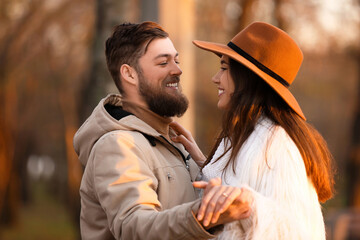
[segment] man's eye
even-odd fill
[[[158,65],[162,65],[163,66],[167,64],[167,62],[162,62]]]

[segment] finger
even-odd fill
[[[216,187],[218,188],[213,188],[211,191],[214,193],[211,198],[208,202],[206,206],[206,208],[203,219],[203,224],[204,226],[208,226],[212,219],[214,214],[214,211],[217,205],[220,198],[222,192],[221,187]]]
[[[203,223],[202,221],[203,226],[207,227],[210,223],[213,215],[213,211],[211,210],[208,211],[208,209],[205,213],[205,215],[203,219]],[[209,205],[208,207],[210,207]]]
[[[210,179],[209,183],[209,187],[218,186],[222,185],[221,184],[221,178],[217,177],[217,178]]]
[[[213,212],[212,218],[211,219],[211,223],[216,223],[218,220],[221,213],[219,210],[219,205],[221,205],[226,201],[226,197],[222,195],[220,196],[219,196],[217,205],[216,206]]]
[[[189,132],[181,125],[177,122],[175,121],[172,122],[168,125],[178,134],[185,134]]]
[[[252,209],[250,207],[248,210],[243,213],[239,216],[239,219],[242,219],[250,217],[251,213],[252,213]]]
[[[216,223],[221,213],[220,209],[221,210],[224,204],[228,201],[229,201],[229,205],[235,199],[237,194],[239,194],[240,190],[233,187],[226,186],[216,187],[216,192],[209,203],[206,210],[204,218],[204,225],[206,226],[209,222]]]
[[[230,192],[227,193],[228,196],[223,203],[219,206],[219,210],[218,210],[220,214],[224,213],[229,208],[232,203],[233,205],[234,200],[238,198],[238,196],[240,196],[242,191],[240,190],[242,189],[237,188],[233,187]]]
[[[217,189],[216,188],[212,188],[208,189],[209,185],[206,187],[206,191],[204,191],[204,194],[202,200],[201,205],[198,212],[197,217],[199,221],[203,220],[203,218],[208,207],[208,205],[211,200],[216,193]]]
[[[234,201],[241,191],[237,188],[228,186],[219,198],[218,203],[215,208],[211,222],[215,224],[218,220],[220,215],[227,210]]]
[[[168,125],[177,133],[179,133],[178,129],[180,129],[180,124],[178,122],[174,121],[173,121]]]
[[[184,127],[175,121],[174,121],[170,123],[170,127],[178,134],[184,135],[187,139],[192,140],[193,138],[190,132],[184,128]]]
[[[180,143],[184,145],[185,149],[189,149],[189,148],[191,144],[187,138],[185,136],[181,135],[176,135],[178,136],[171,137],[171,140],[175,142]]]
[[[176,132],[182,134],[188,135],[189,133],[189,131],[188,131],[181,125],[177,122],[175,121],[172,122],[168,125]]]
[[[213,196],[216,192],[214,189],[215,187],[220,186],[221,186],[221,179],[219,178],[214,178],[209,181],[210,182],[205,182],[202,181],[198,182],[194,185],[195,187],[200,186],[197,188],[203,188],[204,190],[204,192],[202,202],[200,208],[198,212],[198,218],[200,222],[202,220],[206,209],[207,209],[209,201],[210,201]],[[206,183],[206,187],[205,184],[205,183]]]
[[[204,191],[204,195],[205,194],[209,191],[215,187],[221,186],[221,180],[218,176],[217,178],[210,179],[210,181],[209,181],[207,186]]]
[[[209,181],[207,186],[204,190],[204,195],[206,195],[209,191],[215,187],[221,186],[221,180],[218,176],[218,178],[214,178]]]
[[[189,152],[193,152],[191,150],[193,149],[193,145],[196,144],[190,140],[183,135],[178,135],[176,138],[176,140],[180,142],[180,143],[184,145],[185,149]]]
[[[200,166],[205,162],[206,158],[193,139],[189,139],[187,138],[183,135],[179,135],[177,136],[171,137],[171,139],[173,142],[180,143],[184,146],[186,150],[190,153],[193,160]]]
[[[196,181],[191,184],[196,188],[200,188],[203,189],[207,187],[208,183],[209,182],[201,181]]]
[[[253,197],[251,191],[249,191],[249,190],[245,188],[241,188],[241,193],[239,197],[238,195],[238,201],[242,204],[248,204],[249,206],[251,205],[253,201]]]
[[[224,205],[227,201],[231,201],[231,199],[229,199],[229,196],[231,196],[231,193],[232,189],[226,189],[225,191],[221,193],[218,199],[218,202],[213,213],[212,220],[211,218],[211,223],[215,223],[218,221],[220,214],[224,211],[221,209],[225,208],[226,210],[226,205]]]

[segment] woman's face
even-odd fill
[[[217,105],[219,109],[227,109],[228,106],[230,101],[231,96],[234,91],[235,88],[233,80],[230,73],[229,66],[229,57],[224,55],[223,55],[220,60],[221,66],[219,71],[213,76],[212,80],[214,83],[218,88],[218,97],[219,99]]]

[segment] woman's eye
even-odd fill
[[[162,62],[158,65],[162,65],[162,66],[167,64],[167,62]]]
[[[227,70],[227,68],[223,67],[221,67],[222,72],[223,71]]]

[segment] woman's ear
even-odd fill
[[[122,64],[120,68],[120,73],[123,80],[132,85],[137,85],[138,83],[138,78],[137,73],[134,68],[130,66],[127,64]]]

